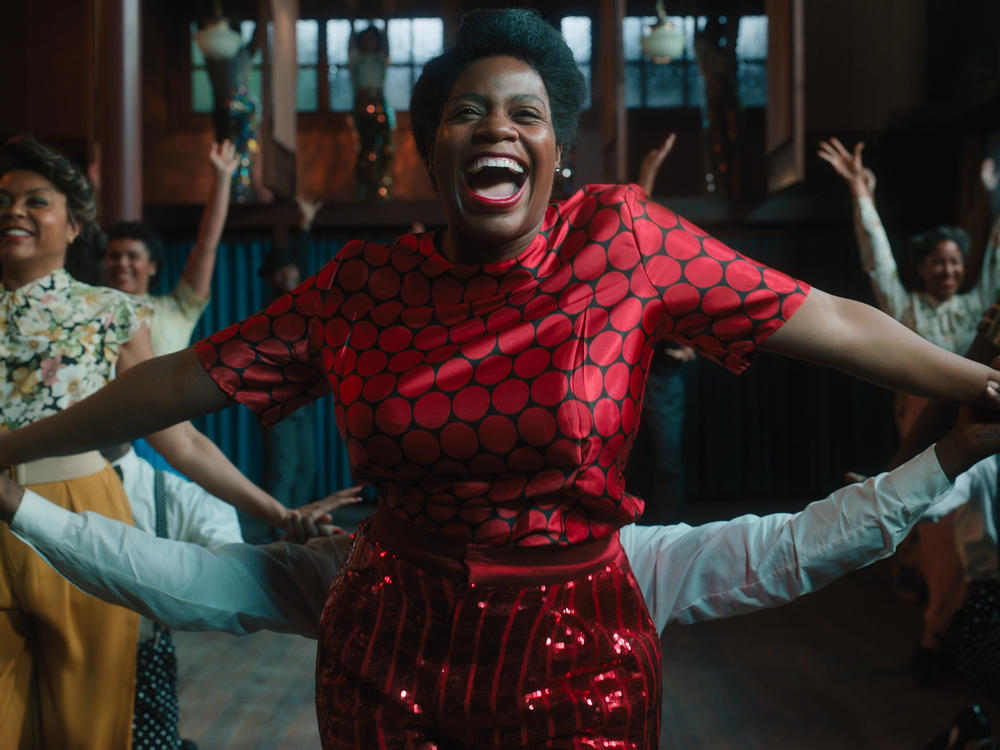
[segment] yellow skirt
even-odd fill
[[[0,747],[20,750],[114,748],[130,749],[139,616],[129,610],[102,602],[76,589],[14,535],[6,524],[0,524]],[[131,524],[133,515],[116,472],[108,464],[101,472],[71,480],[33,485],[31,489],[61,507],[75,512],[92,511]]]

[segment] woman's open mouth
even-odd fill
[[[467,168],[464,174],[468,197],[480,205],[494,207],[505,207],[517,202],[527,182],[528,173],[526,167],[519,161],[513,158],[498,156],[486,156],[475,159]]]

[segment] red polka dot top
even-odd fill
[[[255,411],[265,424],[273,423],[303,404],[333,391],[338,428],[347,446],[355,480],[376,486],[380,502],[422,529],[456,540],[494,545],[570,544],[605,536],[641,515],[643,501],[625,492],[622,474],[639,416],[647,366],[655,340],[666,337],[688,344],[737,373],[747,367],[756,347],[795,313],[810,287],[733,251],[664,207],[647,200],[638,186],[589,186],[547,210],[541,233],[518,257],[485,265],[453,264],[436,251],[434,232],[404,236],[389,245],[354,240],[318,273],[262,311],[196,344],[201,364],[226,393]]]

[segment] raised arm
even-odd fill
[[[1000,408],[1000,371],[951,353],[929,342],[871,306],[856,301],[827,294],[814,288],[796,313],[761,345],[761,349],[832,367],[881,386],[935,399]]]
[[[224,228],[229,207],[232,176],[239,164],[240,155],[236,153],[233,143],[227,140],[212,145],[209,158],[213,171],[213,183],[209,197],[202,214],[198,235],[195,244],[188,257],[182,276],[200,299],[209,298],[212,278],[216,262],[218,245]]]
[[[853,152],[848,151],[838,139],[833,138],[820,143],[818,155],[830,164],[848,185],[852,196],[855,235],[858,243],[862,265],[869,278],[878,306],[894,318],[899,318],[908,300],[908,294],[900,279],[897,265],[886,234],[874,204],[874,191],[876,180],[872,171],[864,166],[862,159],[863,142],[856,143]]]
[[[649,151],[641,162],[637,182],[645,191],[648,196],[652,196],[656,178],[662,164],[673,148],[676,138],[676,133],[670,133],[661,145]]]

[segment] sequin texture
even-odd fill
[[[334,583],[323,618],[317,673],[317,706],[324,748],[468,747],[511,748],[538,745],[581,748],[654,749],[660,732],[660,643],[626,559],[619,547],[614,563],[575,576],[563,584],[470,585],[465,578],[431,572],[403,560],[374,541],[364,526],[344,572]]]

